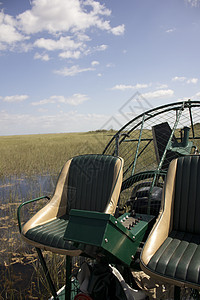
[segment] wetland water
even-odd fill
[[[0,285],[0,299],[32,299],[34,293],[37,300],[42,297],[37,296],[36,277],[35,271],[33,266],[37,258],[34,251],[22,241],[19,233],[17,219],[17,207],[23,202],[44,195],[52,195],[57,179],[57,175],[36,175],[32,176],[12,176],[4,178],[0,178],[0,230],[1,234],[0,257],[0,274],[1,278]],[[37,208],[37,202],[22,211],[22,219],[27,220]],[[27,295],[23,295],[24,292]]]

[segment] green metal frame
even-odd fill
[[[137,173],[131,176],[125,180],[123,181],[122,185],[121,192],[129,188],[135,183],[139,181],[151,178],[154,178],[155,174],[157,178],[161,177],[165,177],[167,173],[167,171],[163,170],[148,170],[150,171],[146,171],[138,173]]]
[[[47,196],[42,196],[40,197],[26,201],[19,205],[19,206],[17,210],[17,215],[19,230],[20,234],[22,230],[21,219],[21,215],[20,217],[21,212],[21,208],[26,205],[32,203],[46,198],[46,199],[50,200],[51,199]]]
[[[146,115],[144,113],[142,120],[140,131],[140,133],[139,137],[136,151],[135,156],[133,163],[133,166],[131,174],[132,175],[134,174],[136,163],[138,155],[140,143],[141,141],[143,128],[145,120]]]
[[[52,295],[55,300],[59,300],[60,299],[58,294],[57,293],[55,286],[50,275],[50,273],[46,264],[44,257],[40,248],[35,247],[41,264],[52,294]],[[66,277],[65,296],[65,300],[71,300],[71,258],[72,257],[66,256]],[[51,199],[47,196],[42,196],[37,198],[26,201],[21,204],[20,205],[17,210],[17,215],[19,230],[20,234],[22,232],[21,213],[21,209],[26,205],[43,199],[47,199],[49,200]]]
[[[145,116],[145,122],[149,120],[154,117],[172,110],[182,113],[183,110],[188,108],[189,110],[191,125],[192,130],[193,134],[193,138],[200,139],[200,137],[195,137],[194,134],[194,127],[192,115],[191,110],[191,108],[198,107],[200,107],[200,101],[195,101],[187,100],[189,101],[177,102],[173,103],[154,108],[139,115],[131,120],[122,127],[111,139],[108,143],[103,151],[103,154],[108,154],[109,152],[112,156],[116,154],[116,142],[115,140],[117,136],[118,138],[118,147],[122,142],[134,141],[130,139],[126,141],[126,137],[130,135],[130,133],[140,126],[141,126],[144,121],[144,114]],[[126,128],[135,122],[141,119],[143,119],[131,127],[126,134],[123,134],[123,131],[126,131]],[[114,142],[114,148],[110,147]],[[124,169],[124,173],[128,172]],[[148,139],[149,141],[153,139]],[[120,153],[117,154],[120,155]],[[141,141],[143,140],[142,138]]]
[[[148,204],[147,213],[150,214],[151,202],[151,196],[153,188],[154,187],[159,174],[164,175],[162,170],[162,166],[166,157],[167,151],[169,150],[177,152],[177,149],[181,150],[179,152],[185,154],[184,149],[179,149],[181,147],[182,143],[177,143],[174,148],[172,144],[172,139],[176,129],[179,123],[182,113],[185,109],[189,110],[190,121],[192,130],[193,138],[197,138],[195,136],[193,120],[192,115],[192,107],[200,107],[200,101],[192,101],[188,100],[182,102],[169,104],[154,108],[141,114],[135,118],[131,120],[120,129],[110,141],[104,149],[103,154],[109,153],[109,146],[112,154],[116,154],[116,147],[114,151],[111,146],[112,144],[116,145],[115,138],[118,137],[117,144],[118,146],[117,151],[118,155],[124,156],[120,153],[118,153],[120,144],[124,142],[137,142],[137,145],[134,159],[126,168],[124,171],[124,175],[128,173],[132,167],[131,175],[122,183],[122,191],[126,189],[127,183],[132,181],[134,183],[141,180],[143,176],[147,178],[153,177],[149,192],[149,199]],[[153,139],[152,138],[146,139],[142,138],[142,134],[145,122],[150,120],[152,118],[156,117],[161,114],[171,111],[172,110],[176,111],[176,116],[170,136],[159,163],[156,169],[151,171],[135,173],[136,165],[137,161],[139,157],[143,152],[151,143]],[[139,137],[136,139],[126,139],[135,129],[139,129]],[[143,146],[139,153],[141,141],[147,141],[147,144]],[[192,147],[192,142],[188,142],[191,149]],[[149,174],[153,174],[153,176],[148,177],[147,173]],[[128,129],[131,124],[134,124],[128,131]],[[123,130],[128,133],[125,135],[123,134]],[[138,124],[133,123],[138,120]],[[129,183],[128,187],[130,187]],[[189,140],[189,133],[188,138]],[[147,175],[147,177],[144,176]]]

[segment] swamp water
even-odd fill
[[[4,178],[0,178],[0,231],[1,235],[0,254],[0,299],[47,299],[48,292],[46,284],[43,278],[42,270],[40,268],[35,250],[31,247],[25,244],[21,239],[19,232],[17,218],[17,208],[22,202],[45,195],[49,196],[53,193],[57,179],[57,175],[37,175],[29,177],[25,176],[20,177],[12,176]],[[45,204],[46,200],[43,200],[30,204],[22,208],[22,222],[30,218],[39,208]],[[61,265],[60,258],[51,255],[51,261],[53,260],[56,265]]]

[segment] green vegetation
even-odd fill
[[[102,153],[105,146],[111,137],[109,132],[103,130],[101,131],[82,133],[74,133],[52,134],[36,135],[10,136],[0,137],[0,176],[17,175],[47,174],[58,173],[66,160],[76,155],[88,153]]]
[[[49,290],[35,252],[34,248],[28,246],[21,240],[18,228],[16,212],[17,208],[22,201],[46,194],[41,183],[36,186],[35,179],[40,175],[45,179],[48,174],[48,180],[52,180],[52,191],[53,191],[56,178],[61,168],[68,159],[76,155],[87,153],[101,153],[114,132],[100,131],[80,133],[78,133],[13,136],[5,136],[0,137],[0,202],[0,224],[1,236],[0,259],[0,299],[48,299],[50,295]],[[48,260],[48,265],[57,289],[65,284],[65,276],[64,272],[65,268],[64,257],[47,252],[45,256]],[[45,204],[44,201],[35,205],[31,205],[23,211],[23,220],[26,220]],[[24,182],[26,190],[25,193],[20,184]]]
[[[0,216],[1,243],[0,252],[0,299],[48,299],[50,294],[36,255],[34,248],[28,246],[21,240],[18,229],[16,213],[17,208],[22,201],[45,195],[50,192],[44,189],[45,185],[43,179],[51,181],[52,192],[53,191],[57,177],[61,168],[67,160],[76,155],[88,153],[102,153],[109,140],[117,132],[113,131],[100,130],[83,133],[70,133],[38,135],[10,136],[0,137]],[[154,149],[153,140],[147,147],[147,141],[141,141],[137,162],[135,169],[138,172],[155,169],[157,165]],[[48,252],[44,254],[48,259],[51,273],[58,290],[64,283],[65,276],[64,274],[64,256],[56,256]],[[119,153],[124,157],[126,166],[133,162],[137,147],[137,140],[139,136],[139,131],[135,130],[128,139],[136,140],[120,144],[119,149]],[[45,203],[37,203],[24,210],[22,217],[24,221],[28,219]],[[122,205],[128,199],[132,190],[133,186],[121,193],[121,200]],[[142,138],[152,138],[151,130],[143,130],[143,134]],[[200,124],[195,124],[195,135],[199,137],[199,128]],[[114,140],[109,149],[108,153],[113,153],[115,146]],[[199,147],[200,140],[195,140],[193,143]],[[130,177],[132,166],[126,176]],[[179,129],[175,132],[179,137]],[[56,266],[60,266],[57,273]],[[40,176],[41,180],[35,180]]]

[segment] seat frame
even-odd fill
[[[141,260],[140,264],[141,268],[144,272],[162,282],[166,282],[172,284],[176,286],[175,292],[176,294],[176,299],[178,299],[177,295],[181,293],[176,291],[180,290],[176,287],[188,287],[195,289],[200,289],[200,285],[193,282],[191,282],[174,277],[170,277],[162,274],[150,268],[149,263],[151,259],[154,255],[160,248],[168,237],[169,233],[176,229],[176,225],[174,225],[175,219],[173,216],[175,210],[174,206],[177,201],[175,197],[176,189],[175,183],[178,184],[176,178],[180,175],[181,169],[177,170],[178,161],[183,164],[187,165],[194,167],[195,163],[198,164],[196,168],[200,169],[200,157],[193,155],[174,159],[170,164],[168,171],[164,189],[163,194],[161,210],[156,222],[153,227],[150,233],[142,251],[141,256]],[[193,163],[193,165],[189,165],[189,163]],[[191,173],[187,175],[191,175]]]
[[[30,240],[25,237],[25,234],[30,227],[32,226],[31,221],[34,225],[40,224],[40,220],[43,215],[46,211],[50,210],[50,215],[53,220],[56,216],[55,209],[58,214],[58,216],[63,214],[63,208],[61,208],[61,212],[59,212],[59,208],[56,204],[52,210],[51,203],[59,203],[58,198],[58,193],[65,183],[67,177],[68,181],[68,173],[71,162],[70,159],[65,165],[60,173],[56,188],[53,196],[51,200],[48,196],[44,196],[27,201],[23,203],[18,207],[17,214],[19,230],[24,241],[34,246],[35,246],[40,261],[45,275],[49,285],[52,295],[56,300],[59,299],[56,289],[49,272],[48,268],[41,250],[42,249],[57,253],[66,255],[66,274],[65,297],[67,300],[71,299],[71,274],[72,256],[76,256],[81,255],[82,251],[78,249],[70,251],[63,249],[59,249],[42,245],[42,244]],[[103,155],[99,154],[97,155],[90,155],[91,157],[107,157],[111,159],[114,158],[117,163],[118,160],[118,166],[116,163],[114,166],[114,170],[113,181],[110,197],[110,202],[106,205],[105,209],[105,213],[114,214],[116,209],[121,188],[123,172],[123,159],[119,157],[115,157],[108,155]],[[26,205],[43,199],[47,199],[51,201],[44,207],[39,211],[39,217],[36,217],[38,213],[34,216],[26,223],[22,227],[21,218],[21,209]],[[89,155],[83,155],[75,158],[84,157],[90,156]]]

